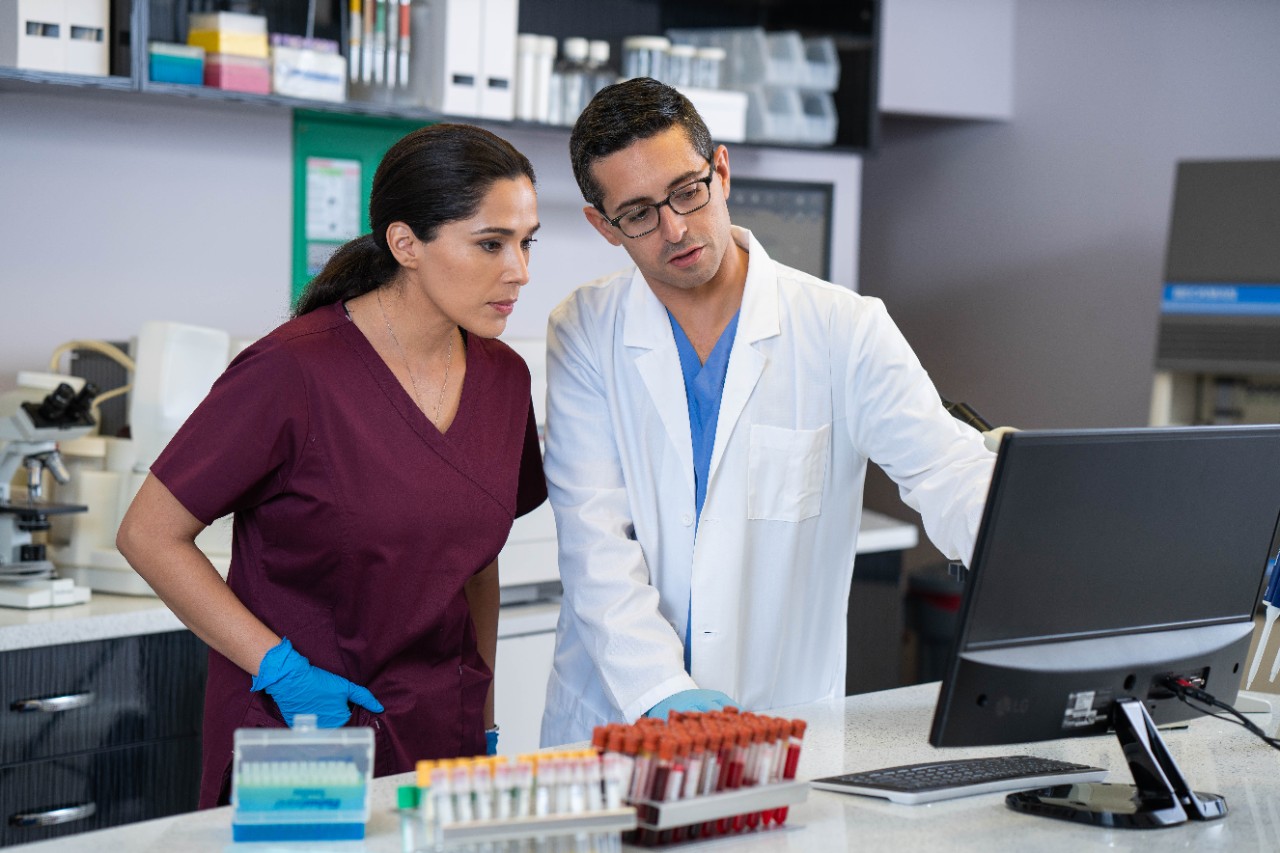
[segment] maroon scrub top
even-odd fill
[[[238,355],[154,464],[152,472],[196,518],[207,524],[234,511],[233,550],[228,585],[251,611],[316,665],[369,688],[386,710],[378,715],[353,705],[351,724],[375,729],[375,775],[412,771],[417,760],[484,754],[483,707],[493,675],[481,657],[464,592],[466,581],[497,558],[515,517],[538,507],[546,495],[530,396],[530,373],[521,358],[498,340],[466,338],[466,374],[456,417],[444,435],[427,419],[338,303],[289,321]],[[201,808],[226,802],[235,728],[284,726],[280,713],[266,692],[250,693],[251,676],[211,649],[204,716]]]

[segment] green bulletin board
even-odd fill
[[[293,117],[293,234],[291,304],[295,303],[306,285],[336,248],[351,238],[368,232],[368,200],[375,171],[383,155],[393,143],[424,123],[407,120],[296,110]]]

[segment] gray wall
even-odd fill
[[[880,152],[864,162],[861,291],[882,297],[944,395],[968,402],[994,422],[1029,428],[1146,425],[1165,246],[1177,160],[1280,157],[1280,4],[1272,0],[1018,0],[1015,11],[1014,118],[1009,124],[886,118]],[[871,493],[871,506],[907,517],[883,479]]]
[[[257,338],[287,318],[292,232],[292,122],[289,110],[209,103],[115,97],[92,93],[6,91],[0,86],[0,270],[5,335],[0,336],[0,392],[13,387],[20,370],[44,370],[55,346],[74,338],[129,340],[145,320],[170,320],[224,329],[238,337]],[[549,311],[577,285],[628,264],[625,253],[602,240],[584,221],[581,196],[569,170],[565,129],[496,128],[530,157],[538,174],[540,231],[531,266],[532,278],[509,325],[508,337],[542,337]],[[732,172],[739,176],[785,178],[818,175],[836,184],[834,210],[836,232],[848,236],[833,247],[833,281],[856,288],[861,158],[846,153],[731,147]]]

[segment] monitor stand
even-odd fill
[[[1136,784],[1087,783],[1057,786],[1010,794],[1005,802],[1015,810],[1037,815],[1116,828],[1149,829],[1175,825],[1191,820],[1211,820],[1224,817],[1227,812],[1226,800],[1218,795],[1192,791],[1142,702],[1136,699],[1128,698],[1115,701],[1112,723]]]

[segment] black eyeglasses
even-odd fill
[[[710,200],[710,184],[715,174],[714,169],[706,177],[698,179],[676,189],[661,202],[637,206],[624,212],[616,218],[607,220],[614,227],[619,229],[623,235],[629,238],[640,238],[654,231],[660,226],[660,207],[669,207],[675,214],[688,215],[706,206]]]

